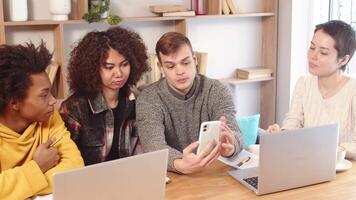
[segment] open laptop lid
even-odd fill
[[[258,194],[264,194],[313,184],[327,181],[335,179],[336,173],[336,163],[337,147],[339,135],[339,129],[337,124],[326,125],[310,128],[304,128],[285,131],[261,136],[260,141],[260,149]]]
[[[53,195],[54,200],[79,200],[77,199],[94,200],[102,199],[109,200],[125,199],[136,200],[140,200],[144,199],[149,200],[164,200],[165,196],[165,180],[167,169],[168,149],[157,151],[106,162],[88,166],[84,168],[56,174],[53,177],[54,186]]]

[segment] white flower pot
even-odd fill
[[[49,0],[49,4],[50,12],[52,15],[52,19],[57,21],[61,21],[68,20],[68,14],[70,14],[71,10],[71,0]]]
[[[27,21],[28,19],[28,11],[27,0],[9,0],[9,10],[10,20],[13,21]]]

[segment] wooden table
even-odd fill
[[[356,161],[353,161],[353,167],[346,171],[338,173],[335,180],[328,182],[309,186],[260,196],[258,196],[253,192],[228,175],[228,171],[233,169],[217,160],[210,168],[203,172],[193,175],[179,175],[172,173],[168,173],[168,177],[170,177],[172,181],[166,188],[166,200],[173,200],[204,199],[211,200],[215,199],[224,200],[243,200],[247,199],[274,200],[305,200],[309,199],[314,200],[356,200]]]

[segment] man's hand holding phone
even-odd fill
[[[220,119],[221,124],[220,125],[220,137],[221,147],[220,154],[225,157],[229,157],[233,155],[235,151],[235,147],[234,143],[235,139],[231,130],[226,124],[226,119],[223,115]]]
[[[206,145],[209,141],[214,141],[219,142],[221,143],[220,154],[225,157],[229,157],[233,155],[235,151],[235,146],[234,144],[235,140],[233,132],[227,125],[226,122],[226,118],[222,115],[219,120],[220,121],[215,121],[203,122],[201,126],[200,132],[199,139],[200,146],[198,147],[197,154],[199,155],[201,151],[201,149],[204,149]]]
[[[183,155],[182,159],[177,159],[174,161],[174,165],[177,171],[178,171],[184,174],[190,174],[202,171],[204,169],[207,167],[215,160],[220,156],[220,149],[221,145],[220,142],[210,141],[207,145],[202,151],[201,154],[197,155],[195,153],[195,149],[197,149],[199,145],[199,141],[193,143],[186,147],[183,151]]]
[[[235,151],[235,147],[234,143],[235,139],[231,130],[226,124],[226,119],[223,115],[218,121],[203,122],[201,126],[199,138],[199,142],[195,142],[186,147],[183,151],[183,155],[182,159],[178,159],[174,161],[174,165],[176,169],[180,172],[184,174],[189,174],[201,171],[207,167],[221,155],[225,157],[229,157],[233,155]],[[198,147],[197,154],[193,153]]]
[[[220,138],[220,131],[221,121],[210,121],[208,122],[203,122],[200,127],[199,142],[195,142],[191,144],[183,150],[183,155],[182,159],[178,159],[174,161],[174,165],[177,170],[185,174],[188,174],[202,171],[203,169],[207,167],[215,160],[220,156],[221,143],[219,142]],[[197,148],[197,154],[194,153]]]
[[[220,140],[220,136],[221,122],[219,121],[208,121],[202,123],[200,128],[199,139],[199,145],[197,151],[197,155],[200,155],[209,143],[210,143],[215,146]]]

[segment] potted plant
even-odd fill
[[[90,0],[89,3],[89,12],[84,14],[82,18],[83,19],[90,23],[99,21],[102,19],[106,19],[108,24],[113,25],[115,25],[121,22],[122,19],[119,16],[115,15],[109,15],[110,5],[110,0]]]

